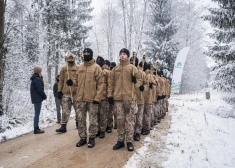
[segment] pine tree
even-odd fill
[[[172,75],[174,63],[178,49],[177,48],[177,43],[172,40],[173,37],[177,30],[177,26],[175,25],[174,21],[171,16],[170,4],[169,4],[168,0],[154,0],[150,2],[151,15],[150,26],[150,30],[146,32],[149,38],[145,43],[146,45],[147,57],[149,56],[152,60],[156,61],[158,59],[162,61],[161,68],[166,70],[165,71],[165,72],[169,71]]]
[[[203,17],[205,20],[209,21],[213,28],[214,28],[214,32],[208,35],[214,40],[214,45],[209,47],[208,50],[207,55],[215,59],[218,64],[213,70],[212,75],[215,81],[212,84],[213,87],[219,89],[229,91],[234,90],[235,85],[234,81],[235,71],[235,5],[234,0],[212,0],[218,3],[219,7],[217,8],[209,8],[210,14]]]

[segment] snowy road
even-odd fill
[[[123,167],[131,156],[135,153],[133,152],[128,152],[126,148],[115,151],[112,148],[117,140],[117,133],[115,129],[111,134],[106,134],[106,137],[103,139],[96,138],[96,146],[93,148],[89,148],[88,149],[86,145],[79,148],[75,146],[75,145],[79,139],[77,131],[74,127],[74,119],[71,119],[68,125],[68,132],[64,134],[56,134],[54,130],[60,126],[56,125],[45,129],[46,133],[39,135],[34,135],[32,132],[17,138],[4,142],[0,144],[0,168],[20,168],[31,167],[35,168],[39,167],[42,168],[46,167],[55,168],[74,168],[84,168],[102,168],[106,167],[109,168],[111,167],[116,168]],[[134,142],[135,152],[143,145],[143,141],[146,136],[142,136],[141,142]],[[164,133],[162,130],[170,126],[165,126],[165,123],[170,123],[168,122],[163,122],[161,127],[157,129]],[[165,143],[160,138],[161,135],[157,135],[156,139],[159,138],[158,142]],[[164,145],[158,146],[158,150],[161,150]],[[157,163],[161,166],[161,161]],[[167,116],[165,121],[169,119]]]

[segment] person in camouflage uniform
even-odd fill
[[[144,107],[144,112],[143,123],[142,134],[144,135],[148,135],[150,133],[151,119],[152,110],[153,96],[154,86],[156,86],[156,82],[153,79],[151,75],[150,69],[150,64],[147,64],[147,67],[145,72],[148,80],[149,82],[149,89],[143,92],[145,102]]]
[[[140,136],[143,125],[143,121],[144,105],[144,100],[143,91],[146,91],[149,87],[149,82],[144,71],[145,71],[147,67],[147,63],[145,62],[140,62],[138,67],[139,71],[141,74],[141,81],[142,85],[138,88],[135,89],[136,93],[138,109],[136,116],[135,124],[134,135],[134,139],[135,141],[139,141],[140,140]]]
[[[67,53],[66,62],[67,60],[67,65],[63,66],[60,72],[59,78],[58,91],[58,98],[63,100],[61,101],[62,107],[62,117],[61,126],[60,128],[56,130],[56,132],[63,133],[64,133],[67,131],[66,126],[70,116],[71,112],[71,108],[73,105],[73,107],[76,112],[77,107],[74,103],[76,91],[77,89],[77,82],[76,84],[77,78],[76,74],[77,70],[77,66],[78,67],[75,62],[75,58],[71,53]],[[78,124],[77,119],[77,114],[75,118],[76,124],[76,128]]]
[[[97,119],[98,107],[101,100],[102,94],[102,79],[103,73],[102,75],[102,70],[99,65],[96,64],[94,59],[93,58],[93,51],[89,48],[85,48],[83,52],[84,58],[84,62],[77,69],[77,77],[79,80],[77,81],[78,85],[76,96],[76,104],[78,108],[77,108],[76,112],[78,116],[78,131],[80,138],[79,142],[77,142],[76,147],[80,147],[86,144],[87,142],[87,128],[86,123],[87,111],[89,114],[89,135],[88,148],[91,148],[95,146],[95,139],[97,131],[98,124],[97,123]]]
[[[112,131],[112,127],[115,129],[117,129],[117,119],[115,110],[114,105],[115,104],[109,104],[109,109],[107,121],[107,130],[105,130],[109,133],[113,132]],[[116,64],[115,62],[111,62],[110,64],[110,68],[111,72],[112,70],[116,65]]]
[[[101,103],[99,104],[98,117],[98,133],[95,135],[100,137],[98,138],[104,138],[105,136],[105,132],[107,128],[107,117],[109,110],[109,104],[107,100],[107,95],[108,83],[108,79],[110,72],[107,68],[106,66],[109,62],[109,61],[102,59],[104,58],[100,56],[98,57],[97,57],[96,61],[99,66],[102,67],[102,71],[103,75],[101,80],[102,80],[102,91]]]
[[[112,71],[109,79],[108,86],[108,100],[110,104],[114,104],[116,110],[117,118],[117,122],[118,142],[113,146],[113,150],[116,150],[125,147],[124,141],[126,136],[127,147],[128,151],[133,151],[134,147],[132,143],[134,134],[135,106],[136,108],[136,96],[134,92],[134,87],[140,87],[141,83],[141,77],[140,73],[136,67],[130,64],[129,54],[130,56],[129,50],[122,48],[119,54],[120,58],[120,63]]]

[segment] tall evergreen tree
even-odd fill
[[[177,47],[177,43],[172,40],[173,37],[177,30],[177,27],[173,20],[171,16],[171,8],[170,4],[168,0],[154,0],[150,1],[151,16],[150,23],[150,29],[145,33],[148,35],[149,39],[145,42],[147,54],[147,57],[149,57],[155,61],[158,59],[162,61],[161,65],[162,69],[165,69],[172,73],[175,59],[178,50]]]
[[[214,67],[212,74],[215,80],[212,84],[213,87],[219,89],[229,91],[234,90],[235,84],[234,80],[235,74],[235,5],[234,0],[212,0],[218,3],[219,7],[217,8],[209,8],[210,14],[203,17],[205,20],[209,21],[214,28],[214,32],[208,35],[214,40],[214,45],[209,47],[208,51],[206,54],[211,57],[215,59],[219,66]]]

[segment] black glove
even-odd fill
[[[113,97],[109,97],[108,100],[109,104],[114,105],[114,102]]]
[[[47,98],[46,94],[43,98],[43,100],[46,100]]]
[[[93,104],[99,104],[99,102],[95,101],[93,101]]]
[[[134,76],[132,76],[132,81],[135,85],[137,82],[136,77]]]
[[[153,82],[149,83],[149,88],[152,89],[153,87],[153,83],[151,83]]]
[[[66,82],[68,86],[72,86],[73,85],[73,81],[70,79],[68,80],[66,81],[68,82]]]
[[[170,95],[167,97],[170,98]]]
[[[158,95],[157,100],[161,100],[161,96],[159,96]]]
[[[140,91],[144,91],[144,86],[142,84],[139,88]]]
[[[165,99],[166,96],[164,95],[163,94],[162,99]]]
[[[62,99],[63,95],[62,91],[58,92],[58,99]]]

